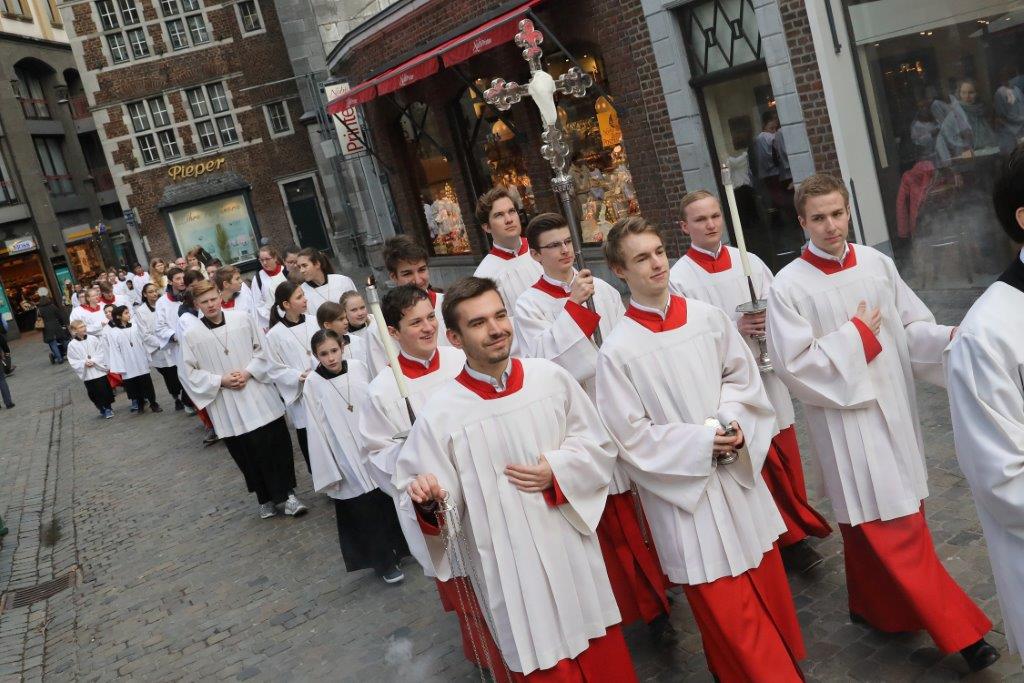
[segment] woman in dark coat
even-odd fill
[[[52,301],[47,294],[40,298],[37,308],[38,317],[43,321],[43,341],[49,346],[52,363],[63,363],[65,359],[62,350],[62,343],[66,337],[66,329],[68,325],[68,313]]]

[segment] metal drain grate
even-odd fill
[[[79,568],[75,566],[65,574],[40,584],[7,592],[0,596],[0,613],[12,609],[24,607],[49,598],[77,584],[79,579]]]

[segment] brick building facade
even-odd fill
[[[295,241],[327,248],[330,225],[308,137],[299,123],[302,111],[273,2],[252,0],[231,3],[207,0],[73,0],[61,4],[74,51],[123,206],[133,211],[149,256],[178,256],[197,244],[223,261],[253,265],[260,240],[282,245]]]

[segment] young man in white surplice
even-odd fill
[[[944,387],[941,357],[954,328],[937,324],[932,313],[901,278],[892,259],[871,248],[847,243],[850,220],[849,194],[843,182],[829,175],[816,175],[805,179],[798,190],[796,204],[800,222],[811,240],[800,256],[780,271],[768,294],[767,330],[769,351],[777,374],[803,404],[810,437],[843,538],[850,620],[864,622],[884,632],[927,630],[943,654],[960,651],[973,671],[991,665],[1000,655],[983,638],[992,624],[947,572],[937,557],[924,514],[923,501],[928,495],[926,462],[916,402],[915,378]]]
[[[408,491],[422,523],[436,576],[445,581],[452,575],[433,502],[443,500],[460,520],[465,534],[460,542],[483,581],[472,586],[503,661],[493,663],[497,679],[503,668],[525,676],[540,670],[553,679],[636,681],[596,534],[615,460],[615,446],[585,392],[568,372],[547,360],[511,358],[512,325],[494,281],[473,277],[457,281],[447,290],[443,309],[450,342],[468,356],[463,372],[436,392],[414,425],[396,463],[395,486]]]
[[[508,190],[501,186],[496,186],[480,197],[476,207],[476,218],[483,230],[491,236],[493,242],[492,247],[476,269],[474,276],[495,280],[509,315],[513,315],[519,295],[534,284],[542,273],[541,267],[529,254],[529,247],[526,240],[522,235],[522,227],[517,206]]]
[[[971,487],[987,543],[1010,652],[1024,653],[1024,532],[1024,344],[1024,252],[1018,252],[1003,275],[985,291],[968,312],[946,352],[945,361],[955,442],[960,466]],[[1024,146],[1019,146],[1008,159],[992,192],[995,212],[1010,239],[1019,248],[1024,241]]]
[[[620,458],[638,488],[661,563],[671,581],[682,585],[701,633],[710,670],[722,682],[758,681],[770,670],[775,681],[802,681],[798,660],[804,657],[804,647],[787,579],[775,543],[785,526],[761,474],[775,426],[775,416],[750,350],[730,318],[718,308],[670,293],[668,259],[659,232],[639,216],[619,220],[607,234],[604,249],[609,266],[629,287],[631,299],[624,318],[605,341],[597,362],[597,407],[609,429],[621,445]]]
[[[434,290],[430,281],[430,272],[428,263],[429,253],[419,242],[409,235],[398,235],[387,240],[384,245],[383,259],[391,281],[397,286],[412,284],[426,292],[434,309],[438,328],[436,337],[438,346],[449,346],[442,315],[443,293]]]
[[[236,311],[222,311],[220,293],[212,283],[202,280],[191,285],[193,300],[201,315],[200,321],[185,331],[181,343],[185,387],[197,407],[206,409],[217,432],[244,476],[248,490],[256,494],[261,518],[274,517],[281,505],[286,515],[296,516],[306,513],[306,507],[294,496],[295,478],[291,440],[284,418],[285,407],[272,382],[288,370],[270,359],[253,317]]]
[[[317,308],[328,301],[339,302],[345,292],[358,290],[349,276],[334,273],[330,261],[319,251],[313,248],[306,248],[299,252],[296,258],[296,264],[302,281],[308,303],[307,314],[315,319]]]

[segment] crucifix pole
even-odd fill
[[[556,80],[541,67],[543,34],[534,28],[532,20],[522,19],[515,40],[529,66],[531,74],[530,83],[523,85],[496,77],[484,94],[485,100],[500,111],[506,111],[525,97],[531,98],[539,110],[544,126],[541,154],[550,164],[553,174],[551,185],[560,202],[562,212],[568,223],[575,253],[575,266],[578,271],[586,268],[582,250],[581,230],[574,203],[575,184],[568,172],[570,149],[558,120],[554,99],[555,92],[582,97],[593,84],[592,77],[577,67],[572,67]],[[595,329],[593,337],[598,346],[602,344],[601,330]],[[585,303],[589,309],[596,312],[592,297]]]

